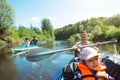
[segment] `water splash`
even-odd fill
[[[114,49],[113,56],[111,56],[111,58],[115,63],[119,63],[120,65],[120,55],[118,53],[117,49],[117,45],[115,44],[113,45]]]

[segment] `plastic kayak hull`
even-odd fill
[[[38,46],[19,46],[15,48],[12,48],[12,53],[23,51],[26,51],[27,50],[39,48]]]

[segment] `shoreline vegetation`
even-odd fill
[[[103,17],[96,18],[92,18],[89,20],[85,20],[80,22],[74,23],[76,24],[71,24],[61,27],[63,28],[53,29],[53,26],[48,28],[43,29],[42,30],[31,25],[31,27],[30,28],[23,26],[19,26],[18,30],[16,26],[14,26],[7,28],[6,32],[6,36],[3,37],[8,40],[10,41],[6,43],[19,44],[22,42],[23,42],[24,38],[27,37],[31,40],[32,38],[32,36],[36,36],[36,37],[39,41],[60,40],[68,40],[73,44],[81,39],[80,36],[80,32],[84,30],[86,30],[88,32],[89,36],[88,35],[88,40],[95,41],[93,42],[102,41],[109,40],[113,38],[117,38],[119,44],[120,42],[120,23],[118,24],[117,21],[115,25],[115,21],[112,25],[113,20],[112,22],[111,20],[115,19],[114,21],[120,19],[120,14],[118,14],[112,17],[107,18]],[[2,45],[7,44],[2,40],[0,40],[0,45]],[[117,25],[119,26],[114,26],[116,25],[119,24]],[[50,24],[52,23],[50,22],[49,22]],[[49,20],[48,18],[47,20]],[[47,30],[48,29],[48,32]]]
[[[0,8],[1,12],[0,14],[2,18],[0,18],[0,45],[4,45],[9,43],[16,44],[16,43],[19,44],[24,41],[25,38],[28,38],[30,41],[34,35],[38,40],[39,41],[46,41],[63,40],[69,40],[73,45],[76,41],[77,43],[80,39],[80,32],[84,30],[88,32],[89,34],[88,40],[96,42],[101,41],[105,41],[109,40],[113,38],[117,38],[117,39],[120,44],[120,14],[117,14],[110,17],[93,17],[89,19],[80,21],[73,24],[69,24],[61,27],[62,28],[55,29],[50,20],[46,18],[42,18],[44,19],[39,23],[41,23],[39,28],[30,24],[30,26],[25,26],[19,25],[21,26],[16,26],[14,25],[15,21],[15,14],[14,7],[7,1],[9,0],[3,0],[1,3],[2,8],[1,6]],[[5,17],[8,16],[8,18]],[[7,25],[6,23],[7,21]]]

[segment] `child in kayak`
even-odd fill
[[[95,48],[89,47],[85,47],[87,48],[83,48],[81,52],[80,59],[81,60],[77,63],[76,64],[76,69],[72,72],[74,73],[69,75],[69,73],[67,73],[67,77],[65,73],[64,75],[65,69],[64,67],[63,74],[63,80],[114,80],[114,78],[112,78],[109,74],[104,71],[106,71],[106,67],[99,59],[99,55],[97,51],[98,50],[93,49]]]

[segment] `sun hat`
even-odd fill
[[[97,51],[98,50],[93,49],[95,48],[89,47],[85,47],[87,48],[83,48],[81,54],[80,58],[82,59],[80,60],[87,60],[91,59],[91,58],[99,55]]]

